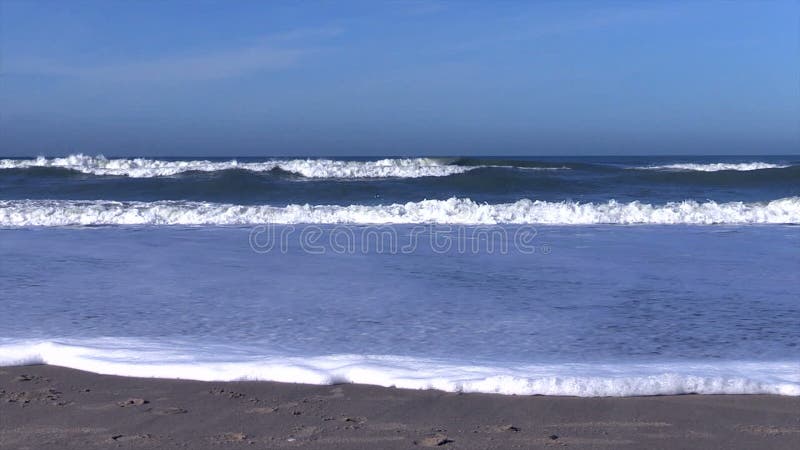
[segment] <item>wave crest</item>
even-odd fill
[[[710,163],[706,164],[688,163],[680,163],[664,165],[658,165],[642,167],[636,167],[636,169],[649,170],[695,171],[707,172],[726,171],[748,171],[768,169],[777,169],[790,167],[790,165],[785,165],[761,162],[748,162],[746,163]]]
[[[603,203],[552,202],[524,199],[513,203],[493,204],[478,203],[469,199],[427,200],[402,204],[378,205],[289,205],[284,207],[261,205],[241,205],[201,202],[176,201],[137,202],[53,200],[0,200],[0,226],[11,227],[38,226],[111,225],[247,225],[268,223],[281,224],[458,224],[465,225],[498,224],[541,224],[564,225],[617,224],[800,224],[800,197],[790,197],[767,202],[754,203],[734,202],[727,203],[686,201],[655,205],[637,202],[621,203],[613,200]]]
[[[0,366],[28,364],[50,364],[104,374],[126,376],[192,379],[210,381],[256,380],[316,384],[354,383],[413,389],[434,389],[453,392],[475,392],[524,395],[564,395],[585,397],[696,394],[766,394],[800,396],[799,362],[724,361],[711,363],[581,363],[506,365],[475,365],[436,360],[386,355],[332,355],[311,357],[270,355],[248,355],[233,360],[235,352],[225,347],[203,346],[204,351],[196,348],[176,348],[156,343],[110,338],[88,342],[65,343],[51,342],[10,342],[0,346]]]
[[[235,169],[262,172],[279,169],[309,178],[414,178],[432,176],[445,176],[463,173],[476,168],[449,164],[442,160],[431,158],[382,159],[375,161],[352,161],[321,159],[293,159],[256,162],[193,160],[171,161],[141,158],[128,159],[124,158],[108,159],[101,155],[91,156],[76,154],[61,158],[9,159],[0,159],[0,169],[53,168],[60,168],[95,175],[125,176],[133,178],[145,178],[171,176],[186,172],[210,172]]]

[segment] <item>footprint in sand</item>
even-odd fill
[[[20,374],[14,378],[14,381],[19,382],[32,382],[34,383],[47,382],[51,379],[36,375]]]
[[[149,401],[141,398],[129,398],[129,399],[122,401],[116,403],[120,407],[124,407],[141,406],[149,403]]]
[[[246,413],[255,414],[270,414],[275,412],[279,409],[276,407],[258,407],[256,408],[252,408],[245,411]]]
[[[52,388],[44,388],[31,391],[8,392],[4,390],[0,391],[0,398],[4,398],[7,403],[16,403],[24,406],[33,402],[42,403],[48,403],[55,406],[62,406],[69,404],[61,399],[61,392]]]
[[[227,432],[212,437],[211,440],[212,442],[221,443],[227,443],[248,442],[253,443],[250,436],[242,432]]]
[[[110,440],[117,443],[130,442],[147,440],[152,439],[153,436],[149,434],[133,435],[126,435],[119,434],[111,436]]]
[[[454,442],[445,435],[441,434],[436,435],[427,437],[413,442],[417,445],[427,447],[436,447],[445,445]]]

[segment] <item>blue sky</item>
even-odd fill
[[[102,1],[48,2],[0,0],[0,155],[21,155],[82,153],[113,155],[228,155],[655,154],[767,154],[800,152],[800,2],[638,2],[406,1],[322,2]]]

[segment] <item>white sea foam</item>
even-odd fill
[[[127,159],[123,158],[109,159],[102,156],[90,156],[77,154],[61,158],[9,159],[0,159],[0,169],[19,169],[39,167],[48,167],[68,169],[88,174],[122,176],[142,178],[170,176],[189,171],[209,172],[234,169],[264,172],[278,168],[310,178],[385,178],[389,177],[412,178],[431,176],[445,176],[462,173],[477,168],[449,164],[444,160],[428,158],[385,159],[374,161],[351,161],[320,159],[307,159],[273,160],[258,162],[192,160],[170,161],[141,158]]]
[[[509,364],[488,365],[383,355],[271,356],[242,352],[222,347],[202,346],[203,351],[120,339],[100,339],[86,342],[6,342],[0,345],[0,366],[34,364],[49,364],[104,374],[127,376],[190,379],[210,381],[257,380],[315,384],[356,383],[414,389],[435,389],[453,392],[477,392],[524,395],[617,396],[662,395],[694,393],[703,394],[772,394],[792,396],[800,396],[800,361],[747,362],[743,361],[637,363],[578,363],[513,365]]]
[[[503,165],[485,165],[481,166],[476,167],[489,168],[493,168],[514,169],[526,171],[546,171],[567,170],[571,170],[570,168],[565,166],[553,167],[529,167],[525,166]]]
[[[656,170],[687,171],[700,171],[705,172],[728,171],[748,171],[779,168],[786,168],[791,166],[787,165],[759,162],[747,162],[745,163],[709,163],[705,164],[689,163],[682,163],[663,165],[657,165],[642,167],[635,167],[635,169]]]
[[[564,225],[607,224],[800,224],[800,196],[764,202],[754,203],[732,202],[727,203],[686,201],[655,205],[637,202],[623,203],[612,201],[601,203],[552,202],[523,199],[514,203],[496,204],[477,203],[469,199],[427,200],[402,204],[378,205],[289,205],[284,207],[257,205],[240,205],[200,202],[174,201],[138,202],[56,200],[0,200],[0,227],[98,225],[241,225],[264,224],[459,224],[464,225],[497,224],[541,224]]]

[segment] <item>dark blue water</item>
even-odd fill
[[[256,204],[283,205],[297,203],[346,205],[414,202],[425,199],[469,198],[477,202],[506,203],[525,198],[549,201],[605,202],[610,199],[625,202],[636,200],[654,204],[686,200],[728,202],[733,201],[756,202],[800,195],[800,159],[796,156],[738,157],[614,157],[462,158],[437,159],[434,163],[446,166],[461,166],[471,170],[446,176],[411,177],[337,177],[311,178],[279,168],[263,171],[240,169],[206,171],[190,170],[167,176],[150,176],[134,178],[126,175],[98,175],[64,167],[0,168],[0,199],[50,199],[135,201],[188,200],[252,205]],[[713,171],[641,168],[687,163],[699,166],[722,163],[747,168],[753,161],[778,166],[759,170],[719,170]],[[247,164],[269,161],[274,158],[237,158],[239,162]],[[232,158],[210,158],[210,162],[224,163]],[[80,168],[89,171],[98,167],[91,164]],[[346,158],[357,162],[370,161],[363,158]],[[163,157],[163,161],[181,161]]]

